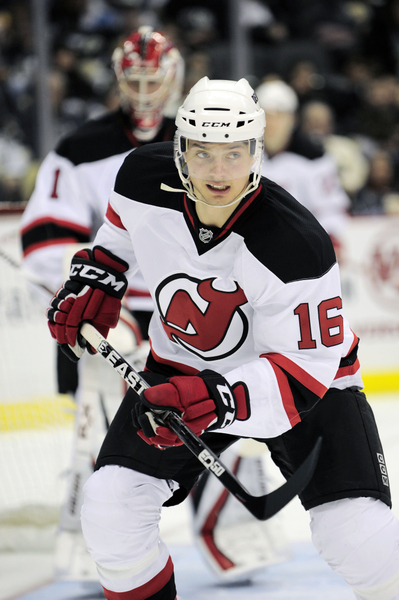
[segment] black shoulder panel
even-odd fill
[[[122,165],[117,176],[114,189],[119,194],[139,202],[181,210],[183,205],[184,188],[177,171],[173,157],[173,142],[160,142],[141,147],[128,155]],[[170,192],[161,190],[161,183],[178,190],[183,192]]]
[[[108,113],[96,119],[89,120],[75,131],[61,139],[56,148],[56,152],[69,160],[75,165],[96,161],[127,152],[135,148],[149,144],[139,142],[132,134],[130,129],[131,125],[128,116],[119,109]],[[157,142],[173,139],[175,125],[173,120],[165,118],[162,127],[153,141]]]
[[[56,153],[70,160],[75,165],[91,162],[104,159],[114,155],[121,154],[132,149],[134,145],[125,134],[123,122],[120,111],[113,111],[97,119],[89,120],[74,132],[68,135],[61,140],[56,148]]]
[[[261,178],[263,189],[250,215],[237,226],[234,230],[244,237],[244,241],[249,251],[284,283],[305,279],[321,277],[325,273],[335,264],[336,258],[331,239],[312,214],[280,186],[265,178]]]

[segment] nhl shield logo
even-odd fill
[[[199,237],[200,241],[204,243],[208,243],[212,240],[213,236],[213,232],[212,231],[205,228],[200,228],[199,231]]]

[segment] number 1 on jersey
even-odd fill
[[[52,192],[50,196],[52,198],[58,199],[57,188],[60,172],[60,169],[56,169],[54,175],[54,182]]]

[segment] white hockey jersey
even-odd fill
[[[36,279],[55,292],[66,278],[71,256],[66,253],[66,247],[70,244],[82,243],[88,246],[103,221],[109,198],[118,171],[124,159],[139,143],[132,135],[125,115],[120,109],[87,122],[75,132],[62,139],[56,149],[48,154],[41,165],[37,176],[35,188],[21,219],[21,233],[25,268],[33,273]],[[127,297],[129,307],[133,310],[152,310],[152,301],[140,275],[129,282]],[[155,141],[172,139],[175,127],[173,120],[165,119],[164,124]],[[43,299],[47,307],[49,298],[47,293]]]
[[[187,374],[194,374],[206,368],[222,373],[229,382],[244,381],[248,386],[251,402],[251,417],[246,421],[237,421],[222,431],[242,436],[267,438],[277,436],[299,422],[329,388],[362,387],[357,356],[358,340],[343,316],[339,272],[330,238],[309,211],[275,183],[263,178],[257,190],[243,199],[221,230],[198,222],[194,203],[186,197],[173,161],[172,143],[150,144],[130,154],[121,167],[110,200],[104,225],[98,231],[94,244],[103,246],[130,264],[128,277],[140,270],[156,306],[150,325],[150,337],[153,361]]]

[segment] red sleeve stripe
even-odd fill
[[[106,216],[111,223],[117,227],[121,229],[126,230],[118,214],[112,207],[110,204],[108,204],[106,214]]]
[[[61,238],[55,239],[45,240],[41,242],[37,242],[36,244],[31,244],[28,248],[23,251],[23,256],[25,257],[29,255],[30,253],[45,247],[58,245],[69,244],[76,244],[77,242],[76,238],[72,238],[65,237],[67,238]]]
[[[270,360],[269,361],[275,374],[280,392],[284,408],[288,418],[292,427],[301,421],[299,414],[296,408],[292,392],[287,378],[283,371],[276,365]]]
[[[104,595],[107,600],[145,600],[153,596],[159,592],[164,588],[171,578],[173,573],[174,567],[171,557],[169,557],[165,567],[152,579],[143,585],[134,589],[124,592],[114,592],[103,587]]]
[[[25,234],[31,230],[37,227],[51,223],[53,223],[63,228],[67,228],[71,230],[85,235],[90,236],[91,229],[88,227],[82,226],[74,222],[52,218],[47,216],[33,221],[21,229],[21,235]]]
[[[334,380],[347,376],[349,376],[355,374],[360,368],[360,363],[358,357],[355,362],[352,365],[344,367],[340,367],[337,371],[336,376],[335,374]]]
[[[324,396],[328,388],[315,379],[295,363],[283,355],[275,353],[267,353],[260,356],[268,359],[269,361],[274,363],[289,373],[299,381],[303,385],[313,393],[320,398]]]

